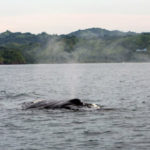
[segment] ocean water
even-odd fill
[[[127,150],[150,150],[150,63],[111,63],[105,64],[101,64],[65,64],[31,65],[1,65],[0,68],[0,150],[63,150],[61,149],[70,150],[101,150],[99,149],[114,150],[120,149]],[[67,100],[71,98],[79,98],[86,102],[99,104],[104,106],[104,108],[111,108],[107,110],[72,111],[70,110],[22,110],[21,106],[23,102],[32,101],[36,99],[51,100]]]

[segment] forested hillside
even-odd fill
[[[35,35],[30,33],[13,32],[7,31],[0,34],[0,64],[15,64],[50,63],[74,63],[97,62],[145,62],[150,61],[150,33],[138,33],[131,32],[111,31],[103,29],[97,28],[92,28],[84,30],[79,30],[66,35],[50,35],[44,32],[40,34]]]

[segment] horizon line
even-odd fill
[[[82,28],[75,30],[74,30],[68,33],[61,33],[63,34],[55,33],[49,33],[46,31],[42,31],[37,33],[30,31],[25,32],[21,31],[12,31],[8,29],[3,32],[0,32],[0,34],[7,32],[16,33],[24,33],[22,34],[26,33],[30,33],[36,35],[40,34],[45,33],[49,35],[66,35],[70,34],[74,32],[87,30],[90,29],[97,29],[106,30],[111,32],[112,31],[117,31],[126,33],[131,32],[139,34],[142,33],[150,33],[150,31],[139,32],[128,30],[129,31],[125,31],[118,29],[109,29],[98,27],[90,27],[88,28],[84,28],[80,29]]]

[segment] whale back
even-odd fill
[[[37,108],[40,109],[58,109],[63,108],[67,109],[76,110],[84,108],[86,109],[89,108],[99,109],[100,107],[101,106],[94,104],[84,103],[79,99],[75,98],[70,100],[64,101],[50,101],[42,100],[38,100],[31,102],[27,102],[23,103],[22,108],[25,109]]]

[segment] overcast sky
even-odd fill
[[[150,32],[150,0],[2,0],[0,3],[0,32],[5,32],[3,31],[9,30],[13,32],[19,31],[20,32],[30,32],[35,33],[46,32],[50,34],[64,34],[80,29],[84,29],[88,28],[95,27],[103,28],[111,30],[132,31],[141,32]]]

